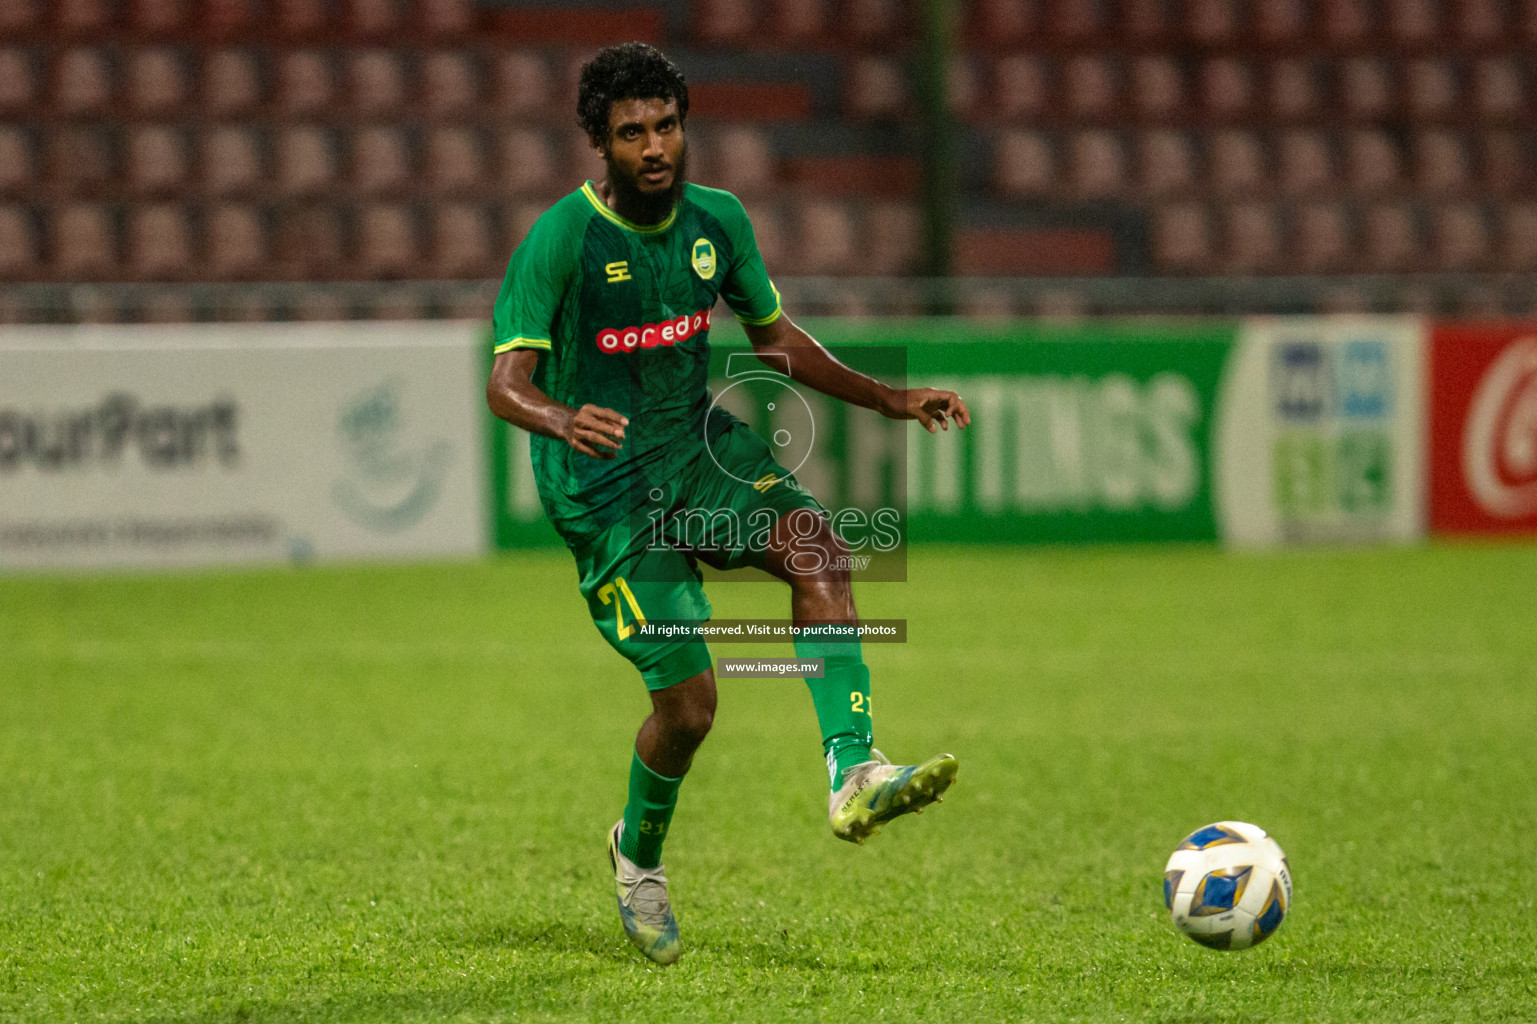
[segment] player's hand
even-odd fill
[[[931,433],[935,433],[940,429],[948,430],[951,420],[963,429],[971,423],[969,411],[963,400],[954,392],[930,388],[914,388],[894,392],[895,402],[882,412],[892,419],[917,419],[923,427]]]
[[[576,411],[569,421],[563,437],[573,449],[587,456],[607,460],[614,459],[623,439],[628,419],[616,411],[587,403]]]

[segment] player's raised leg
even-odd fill
[[[843,545],[824,517],[813,509],[796,509],[781,516],[773,530],[766,568],[791,586],[792,617],[797,627],[821,625],[846,627],[845,635],[796,639],[797,658],[823,660],[823,676],[807,678],[821,728],[831,791],[828,818],[837,837],[861,844],[886,821],[936,802],[955,779],[959,764],[953,756],[943,753],[919,765],[891,765],[873,746],[870,676],[862,658],[862,646],[856,632],[857,614]]]
[[[623,817],[610,832],[609,847],[620,914],[628,938],[651,960],[665,965],[676,961],[682,952],[676,920],[671,909],[665,872],[662,866],[662,847],[672,819],[681,782],[711,726],[716,705],[714,670],[708,670],[674,685],[650,691],[653,709],[639,731],[631,765],[628,800]]]

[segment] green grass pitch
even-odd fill
[[[288,570],[182,576],[0,579],[0,1020],[9,1021],[1137,1021],[1511,1021],[1537,1018],[1537,546],[1439,546],[1237,556],[1208,549],[915,550],[908,583],[863,586],[862,613],[910,620],[910,643],[868,647],[878,744],[899,761],[951,750],[961,759],[960,781],[942,808],[896,822],[863,849],[831,838],[817,726],[801,681],[723,680],[717,724],[685,785],[666,856],[687,952],[676,968],[651,968],[624,941],[613,905],[603,842],[624,798],[630,744],[647,702],[637,677],[594,633],[564,551],[451,566]],[[1183,833],[1222,817],[1258,822],[1280,839],[1295,869],[1296,903],[1280,933],[1256,950],[1223,955],[1176,935],[1161,905],[1161,867]],[[786,614],[782,586],[723,584],[711,591],[718,616]],[[716,647],[716,654],[789,654],[788,648]]]

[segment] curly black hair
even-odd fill
[[[578,96],[578,124],[598,146],[606,144],[609,135],[611,107],[614,101],[629,99],[675,99],[681,120],[686,119],[689,104],[686,80],[681,71],[659,50],[640,41],[607,46],[582,68]]]

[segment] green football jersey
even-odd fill
[[[551,398],[576,409],[588,403],[618,411],[630,420],[617,459],[603,461],[574,451],[565,441],[536,435],[531,438],[533,468],[542,502],[557,530],[572,544],[593,536],[644,503],[648,493],[701,453],[710,398],[707,386],[710,315],[719,295],[743,323],[765,325],[780,317],[780,298],[766,271],[741,201],[727,192],[689,183],[669,218],[654,226],[635,225],[608,208],[589,181],[542,215],[512,257],[494,308],[495,352],[527,347],[542,352],[532,382]],[[712,431],[730,420],[718,414],[709,418]]]

